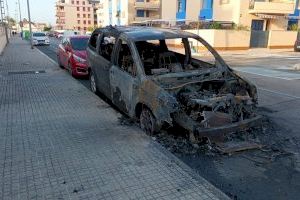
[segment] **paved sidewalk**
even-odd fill
[[[121,125],[118,119],[120,115],[108,105],[71,77],[64,71],[60,69],[37,50],[31,50],[26,42],[15,38],[5,50],[4,55],[0,57],[0,199],[95,199],[227,199],[227,197],[204,179],[196,175],[180,161],[145,135],[136,127]],[[32,73],[28,71],[40,71],[40,73]]]

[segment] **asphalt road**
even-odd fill
[[[268,148],[264,151],[259,150],[240,153],[229,156],[196,154],[189,155],[183,154],[175,154],[187,164],[198,172],[202,176],[234,199],[299,199],[300,193],[300,95],[300,73],[292,69],[295,64],[300,63],[300,58],[298,54],[293,52],[272,52],[259,49],[257,51],[253,49],[248,56],[243,53],[232,55],[224,52],[224,58],[228,64],[238,71],[245,77],[257,85],[259,94],[259,109],[262,115],[266,116],[270,122],[266,127],[262,133],[257,133],[260,139]],[[41,46],[37,48],[53,60],[56,61],[56,51],[59,41],[53,39],[50,46]],[[88,87],[88,80],[78,80],[87,87]]]

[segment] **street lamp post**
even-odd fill
[[[31,49],[33,49],[33,44],[32,31],[31,22],[30,9],[29,0],[27,0],[27,5],[28,13],[29,27],[30,37]]]
[[[19,8],[19,16],[20,20],[19,24],[21,29],[22,39],[23,41],[23,24],[21,24],[22,20],[21,11],[20,0],[18,0]]]

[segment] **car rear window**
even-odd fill
[[[71,41],[72,48],[75,50],[86,50],[88,43],[89,38],[72,38]]]
[[[47,35],[44,33],[33,33],[33,36],[38,37],[43,37]]]

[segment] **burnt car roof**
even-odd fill
[[[106,26],[108,27],[96,29],[95,32],[110,32],[116,35],[124,34],[130,39],[134,41],[155,40],[173,39],[178,38],[197,38],[198,36],[194,34],[187,32],[179,30],[173,29],[157,28],[151,27],[131,26]]]

